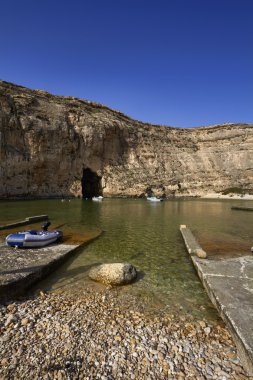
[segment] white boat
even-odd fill
[[[99,197],[92,197],[92,200],[95,201],[99,202],[103,200],[103,197],[101,196],[97,196]]]
[[[147,197],[147,200],[150,201],[155,202],[159,202],[163,200],[163,199],[158,198],[154,196],[150,197]]]
[[[42,230],[38,231],[34,230],[29,230],[27,231],[14,233],[7,236],[6,239],[6,244],[12,247],[31,247],[29,248],[38,247],[43,247],[50,244],[60,240],[61,239],[63,235],[62,231],[57,230],[53,231]]]

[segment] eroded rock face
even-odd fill
[[[210,192],[223,190],[230,187],[239,187],[253,191],[253,124],[230,124],[189,129],[182,129],[145,124],[131,119],[121,113],[98,104],[71,97],[54,96],[42,91],[36,91],[0,81],[0,156],[1,160],[0,171],[0,198],[21,197],[46,197],[79,196],[85,194],[111,196],[136,196],[153,195],[158,196],[203,195]],[[88,183],[84,173],[89,168],[94,184]]]
[[[126,263],[113,263],[111,264],[103,264],[91,269],[89,273],[89,277],[93,280],[100,282],[107,285],[121,285],[128,284],[134,281],[137,275],[137,271],[133,265]]]

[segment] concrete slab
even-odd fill
[[[220,260],[215,260],[201,259],[191,254],[195,245],[191,246],[191,242],[187,240],[187,236],[191,236],[191,232],[185,225],[179,228],[183,237],[187,242],[186,247],[191,256],[192,261],[205,288],[211,300],[218,310],[219,313],[228,326],[233,337],[238,350],[238,354],[244,367],[251,377],[253,374],[253,255],[245,256],[237,258]]]
[[[6,246],[2,244],[0,248],[0,302],[6,301],[16,296],[22,295],[30,286],[47,275],[57,267],[81,245],[72,245],[58,244],[36,249],[17,249]]]
[[[17,227],[28,225],[36,223],[43,221],[48,221],[48,216],[46,215],[41,215],[37,216],[34,216],[25,218],[25,220],[12,223],[11,224],[3,225],[0,226],[0,230],[6,230],[11,229]]]
[[[201,249],[201,247],[195,238],[190,229],[186,228],[186,226],[181,224],[180,229],[185,244],[189,254],[193,254],[199,249]]]
[[[234,210],[250,211],[253,211],[253,207],[249,207],[237,206],[232,206],[231,209]]]

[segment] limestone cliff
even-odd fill
[[[121,113],[95,103],[71,97],[54,96],[44,91],[32,90],[6,82],[0,81],[0,198],[21,197],[89,196],[102,194],[106,196],[142,196],[150,192],[156,195],[201,195],[213,191],[220,191],[229,187],[236,186],[253,191],[253,124],[229,124],[189,129],[183,129],[146,124],[133,120]]]

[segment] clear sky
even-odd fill
[[[188,127],[229,122],[253,122],[253,0],[80,0],[2,0],[0,4],[0,79],[12,82],[35,89],[43,89],[55,94],[75,96],[98,102],[123,112],[129,116],[142,121],[179,127]]]

